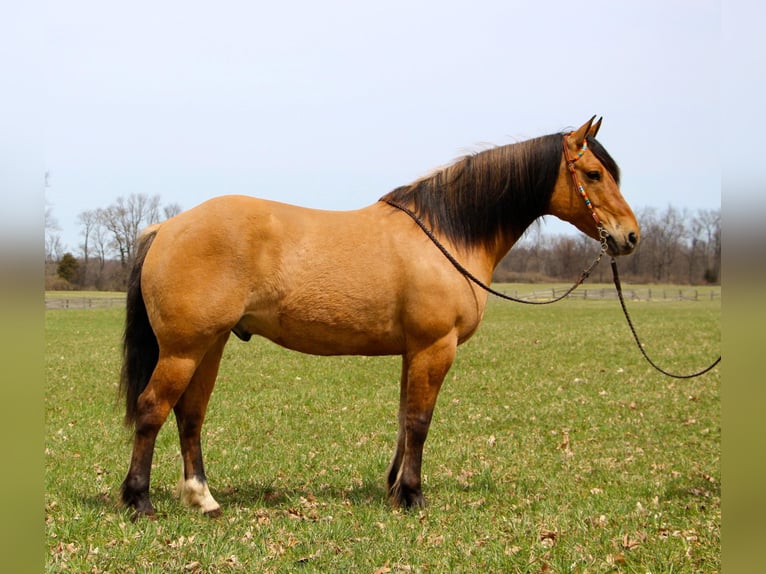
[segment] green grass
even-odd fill
[[[175,427],[172,417],[158,438],[151,493],[161,519],[131,523],[129,511],[118,506],[118,490],[129,461],[131,443],[115,401],[123,311],[116,309],[46,311],[46,563],[48,572],[628,572],[714,572],[720,570],[720,370],[701,378],[678,382],[654,372],[639,356],[615,301],[566,301],[543,309],[491,300],[482,327],[461,349],[440,395],[424,456],[425,511],[393,511],[386,503],[382,480],[395,443],[400,359],[353,357],[318,358],[285,351],[264,340],[229,342],[203,431],[203,446],[210,487],[225,513],[213,521],[183,508],[172,495],[181,470]],[[709,363],[720,350],[720,305],[717,301],[634,303],[630,310],[652,358],[671,371],[690,371]]]

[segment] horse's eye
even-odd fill
[[[592,181],[600,181],[601,177],[601,173],[600,172],[596,170],[591,170],[593,171],[588,171],[586,174],[588,178]]]

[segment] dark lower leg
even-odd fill
[[[399,472],[391,489],[391,495],[394,500],[395,504],[408,508],[413,507],[422,507],[425,503],[422,492],[421,473],[423,449],[431,419],[430,413],[411,418],[406,425],[406,457],[402,457]]]
[[[407,372],[408,366],[407,357],[403,358],[400,388],[400,401],[398,417],[398,432],[396,449],[387,473],[387,491],[389,497],[394,498],[394,491],[398,478],[405,451],[406,427],[407,387]]]
[[[176,413],[183,460],[183,474],[179,488],[179,496],[184,503],[201,511],[210,516],[217,516],[221,514],[220,507],[209,492],[204,467],[200,440],[201,428],[201,420],[195,416],[188,417],[183,415],[182,409],[177,408]]]
[[[204,468],[200,437],[207,406],[213,389],[223,349],[229,334],[219,339],[206,355],[198,367],[188,387],[174,407],[178,429],[183,461],[183,474],[179,489],[180,498],[185,504],[198,509],[210,516],[220,515],[220,507],[209,491]]]
[[[140,515],[154,516],[155,512],[149,494],[150,475],[154,446],[158,428],[145,428],[137,429],[135,434],[133,452],[129,471],[121,486],[121,499],[126,506],[133,507],[136,512],[134,518]]]
[[[202,424],[198,417],[190,416],[184,412],[183,406],[179,400],[179,404],[174,408],[178,430],[183,462],[183,478],[186,479],[195,477],[202,481],[205,480],[200,438]]]

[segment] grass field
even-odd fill
[[[384,500],[383,476],[395,444],[400,359],[352,357],[318,358],[285,351],[264,340],[229,342],[202,434],[211,491],[224,508],[223,517],[212,520],[186,510],[172,495],[181,470],[174,420],[169,420],[158,440],[152,477],[152,497],[161,519],[131,523],[130,512],[118,506],[118,490],[129,461],[131,443],[116,396],[123,311],[119,309],[46,311],[46,563],[48,572],[549,572],[715,572],[720,570],[720,370],[687,382],[664,378],[641,359],[615,301],[565,301],[543,309],[491,300],[481,329],[461,350],[440,395],[424,456],[425,511],[393,511]],[[720,352],[720,298],[713,301],[636,302],[630,310],[652,358],[672,371],[691,371],[707,364]]]

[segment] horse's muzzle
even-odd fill
[[[610,233],[606,236],[607,250],[607,254],[614,256],[628,255],[635,250],[639,242],[639,234],[635,231],[629,231],[629,232],[616,236]]]

